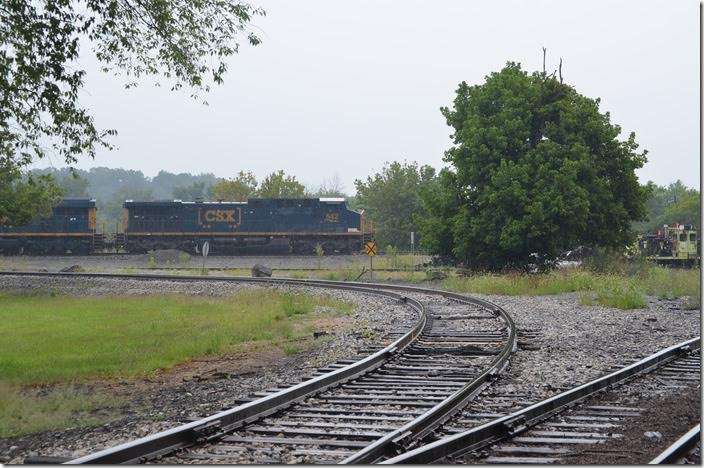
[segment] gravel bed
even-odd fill
[[[358,350],[377,343],[387,331],[410,328],[417,319],[414,312],[390,299],[347,291],[305,287],[273,286],[285,290],[294,290],[326,295],[355,304],[350,327],[328,330],[329,334],[305,352],[262,365],[256,365],[256,355],[249,358],[255,363],[243,374],[219,371],[210,367],[203,373],[196,372],[179,382],[172,382],[168,375],[159,375],[138,384],[142,391],[136,390],[119,420],[97,427],[52,431],[21,437],[0,439],[0,462],[21,463],[25,457],[35,455],[50,456],[77,457],[181,424],[187,419],[202,417],[236,405],[236,401],[258,391],[297,381],[314,369],[339,359],[355,357]],[[6,276],[0,278],[0,292],[35,294],[55,293],[80,296],[121,295],[143,295],[157,293],[185,293],[204,296],[225,296],[241,290],[262,287],[254,284],[219,281],[188,282],[165,280],[143,280],[96,278],[53,278]],[[111,384],[121,393],[132,393],[133,381],[121,381]],[[227,368],[227,363],[217,362],[218,366]]]
[[[464,409],[462,421],[450,420],[445,427],[456,430],[465,430],[489,420],[472,418],[472,414],[487,412],[487,404],[506,395],[523,395],[513,400],[513,405],[501,409],[503,414],[507,414],[581,384],[591,381],[635,360],[645,357],[659,350],[700,335],[701,324],[699,310],[684,310],[687,299],[663,300],[652,297],[648,300],[648,309],[623,310],[580,305],[578,292],[560,295],[529,297],[474,295],[503,307],[514,318],[519,334],[519,350],[512,356],[509,368]]]
[[[660,349],[699,335],[701,327],[700,310],[684,310],[685,299],[665,300],[649,297],[647,309],[624,310],[579,305],[579,293],[569,293],[553,296],[526,297],[474,295],[502,306],[514,319],[519,331],[533,332],[534,337],[522,338],[522,348],[512,358],[510,367],[490,388],[489,392],[528,393],[535,401],[605,374],[614,366],[626,364],[624,360],[641,358]],[[223,391],[232,400],[279,383],[293,380],[312,367],[341,358],[346,352],[353,354],[353,348],[364,345],[362,336],[358,333],[336,332],[333,342],[321,346],[321,350],[287,359],[279,365],[252,376],[213,382],[191,382],[172,388],[165,388],[154,395],[143,397],[141,409],[136,404],[134,413],[121,421],[96,428],[45,433],[12,440],[0,440],[0,453],[16,463],[32,452],[47,455],[76,456],[172,426],[192,407],[194,400],[203,403],[203,412],[207,413],[223,402]],[[22,277],[3,277],[0,281],[0,291],[46,291],[54,288],[64,294],[145,294],[155,292],[181,292],[186,284],[192,294],[215,295],[227,294],[242,287],[258,287],[253,285],[237,285],[225,282],[182,283],[169,280],[146,282],[137,280],[83,279],[74,278],[54,279]],[[334,291],[328,291],[332,296],[355,301],[355,324],[370,326],[380,330],[389,329],[395,316],[406,309],[367,296]],[[19,447],[8,452],[12,445]]]
[[[561,388],[570,388],[594,379],[609,372],[612,366],[621,366],[626,363],[625,359],[639,359],[671,345],[699,336],[701,327],[700,310],[685,310],[686,299],[663,300],[655,297],[648,298],[648,309],[622,310],[596,306],[584,306],[579,303],[579,293],[566,293],[553,296],[504,296],[474,295],[503,307],[514,319],[519,332],[528,331],[536,335],[532,338],[519,338],[523,348],[513,355],[509,369],[496,383],[518,393],[526,392],[541,398],[545,398],[559,392]]]
[[[610,440],[591,450],[586,449],[563,461],[570,464],[647,464],[699,422],[701,418],[701,388],[699,384],[676,392],[664,390],[654,376],[646,376],[604,394],[600,394],[587,403],[597,405],[619,405],[642,408],[643,412],[636,418],[627,418],[616,431],[624,437]],[[699,456],[693,456],[690,462],[700,465]]]

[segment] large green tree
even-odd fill
[[[526,73],[518,64],[509,62],[500,72],[492,73],[483,84],[471,86],[463,82],[457,90],[453,108],[441,108],[448,124],[454,129],[454,146],[447,151],[444,160],[452,166],[440,180],[442,186],[435,191],[444,198],[439,201],[428,198],[429,219],[422,222],[423,244],[439,253],[450,253],[474,268],[482,269],[545,267],[562,251],[580,245],[602,246],[616,248],[632,243],[631,223],[644,217],[648,189],[639,184],[634,171],[646,162],[646,152],[638,153],[633,132],[625,141],[619,140],[620,127],[611,123],[609,114],[600,112],[598,99],[589,99],[555,77],[544,72]]]
[[[251,172],[240,171],[234,179],[222,180],[213,188],[213,198],[217,200],[244,202],[255,195],[258,184],[255,175]]]
[[[208,91],[212,83],[221,83],[227,68],[226,59],[238,51],[237,35],[244,34],[251,45],[259,44],[259,38],[248,29],[252,16],[265,13],[260,9],[234,0],[35,0],[7,0],[0,3],[0,172],[0,177],[18,190],[3,191],[0,206],[4,222],[23,222],[42,207],[41,201],[47,197],[22,197],[23,190],[35,191],[51,186],[49,179],[29,187],[30,181],[22,172],[32,161],[44,157],[48,151],[71,165],[81,156],[94,157],[97,147],[110,147],[108,137],[116,131],[99,129],[87,110],[81,106],[78,98],[86,75],[79,62],[81,39],[90,42],[105,71],[112,71],[126,77],[128,87],[135,86],[136,80],[148,74],[165,77],[173,89],[190,88],[195,96],[200,91]]]
[[[432,167],[425,165],[419,167],[417,163],[403,163],[395,162],[385,164],[381,171],[371,176],[367,177],[366,181],[356,180],[355,184],[357,192],[356,197],[357,206],[366,210],[367,217],[373,224],[374,234],[378,243],[383,246],[389,245],[403,249],[410,249],[410,233],[419,231],[416,218],[423,218],[425,213],[421,203],[419,193],[433,183],[435,176],[435,171]]]
[[[283,170],[279,170],[268,175],[261,183],[257,196],[263,198],[300,198],[305,196],[306,192],[305,186],[297,180],[295,176],[289,176],[285,174]]]

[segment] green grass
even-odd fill
[[[246,290],[232,296],[213,298],[176,295],[154,295],[138,297],[68,297],[49,290],[39,295],[16,295],[0,294],[0,336],[4,337],[0,351],[0,437],[14,437],[41,431],[102,424],[118,417],[118,407],[123,403],[111,395],[93,391],[90,380],[146,376],[158,369],[167,369],[196,356],[231,353],[251,346],[275,346],[287,355],[301,352],[309,342],[300,338],[311,334],[313,319],[351,313],[353,305],[326,297],[266,290]]]
[[[695,309],[699,307],[701,300],[699,269],[673,269],[647,264],[608,270],[595,271],[585,268],[570,268],[543,274],[525,274],[521,273],[501,274],[479,274],[468,277],[451,277],[443,282],[443,288],[451,291],[500,295],[552,295],[569,292],[583,292],[579,300],[586,305],[602,305],[622,309],[642,308],[646,306],[645,296],[674,297],[689,297],[688,307]]]
[[[111,396],[92,393],[72,385],[59,385],[50,389],[40,388],[23,388],[19,386],[0,383],[0,438],[20,436],[40,431],[64,429],[71,427],[91,426],[106,423],[116,417],[116,408],[121,403]]]
[[[246,290],[230,297],[210,298],[175,295],[154,295],[138,297],[87,297],[0,295],[0,335],[4,338],[0,350],[0,383],[28,385],[80,381],[101,378],[142,376],[158,369],[167,369],[196,356],[234,352],[245,342],[290,340],[296,333],[294,323],[321,306],[343,313],[349,312],[352,306],[327,297],[284,293],[268,290]]]
[[[443,282],[443,286],[449,290],[460,292],[472,292],[499,295],[524,295],[528,296],[543,295],[552,295],[567,292],[572,292],[592,290],[601,283],[603,279],[589,272],[576,269],[568,269],[542,274],[525,274],[521,273],[497,274],[479,274],[467,277],[451,277]]]
[[[588,293],[580,295],[580,303],[584,305],[602,305],[608,307],[622,309],[634,309],[645,308],[647,305],[644,295],[631,285],[615,284],[613,287],[603,288],[594,293]]]

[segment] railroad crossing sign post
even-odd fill
[[[205,241],[202,246],[202,254],[203,258],[202,267],[202,274],[205,274],[205,264],[209,251],[209,242]]]
[[[364,248],[366,253],[370,259],[370,278],[373,282],[373,257],[377,255],[377,245],[375,241],[365,242]]]

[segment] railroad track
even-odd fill
[[[439,430],[420,447],[383,461],[386,464],[432,463],[437,462],[520,464],[574,463],[575,456],[590,454],[603,454],[599,445],[622,437],[619,428],[640,415],[644,408],[623,404],[623,390],[648,378],[650,385],[677,390],[700,384],[700,337],[665,349],[598,379],[539,402],[523,401],[520,409],[510,411],[475,413],[473,418],[467,417],[472,411],[471,404],[459,417],[476,427],[459,431],[457,419]],[[502,396],[478,400],[482,406],[505,401]],[[521,402],[521,395],[513,395],[508,399],[514,403]],[[676,456],[685,450],[677,446],[672,449]],[[613,463],[620,463],[617,454]]]
[[[265,284],[281,284],[343,289],[393,298],[416,310],[420,318],[412,330],[391,336],[376,349],[369,349],[352,362],[341,361],[322,369],[302,382],[252,395],[251,401],[208,417],[74,460],[68,463],[120,463],[158,461],[169,463],[195,462],[246,463],[324,462],[369,463],[401,453],[458,411],[507,365],[510,354],[516,347],[516,330],[512,320],[501,308],[485,301],[440,291],[393,285],[347,283],[327,281],[220,277],[66,273],[42,273],[46,276],[156,279],[175,281],[238,281]],[[3,272],[2,274],[36,276],[36,273]]]
[[[650,464],[701,464],[701,438],[700,423],[691,429],[651,461]]]

